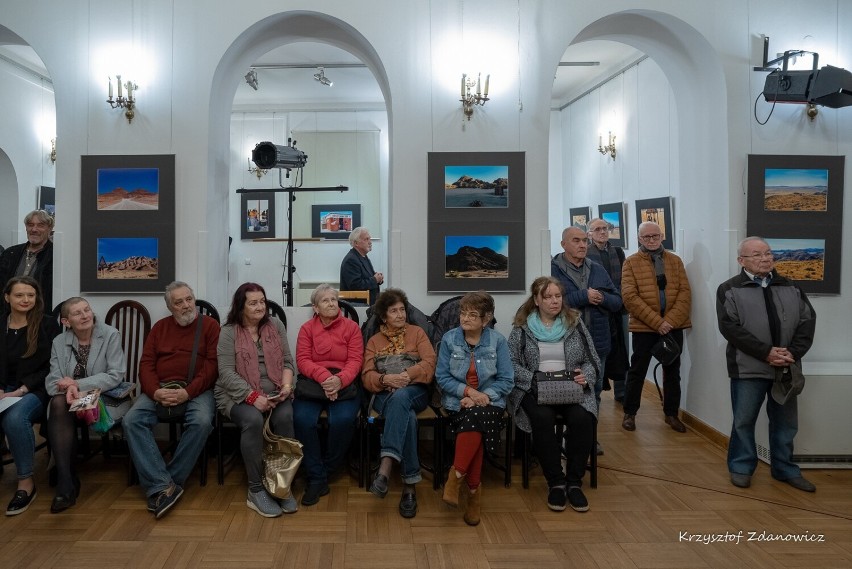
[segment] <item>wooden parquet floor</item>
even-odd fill
[[[760,464],[750,489],[737,489],[728,482],[724,451],[692,431],[678,435],[663,423],[658,401],[647,397],[633,434],[620,429],[621,409],[605,392],[600,416],[599,439],[606,450],[599,463],[599,488],[585,490],[591,506],[590,512],[552,512],[546,508],[546,486],[539,469],[534,469],[529,490],[523,490],[517,459],[511,488],[504,488],[500,472],[487,467],[483,492],[483,520],[477,528],[465,526],[459,511],[448,509],[431,487],[430,474],[418,488],[419,514],[409,521],[397,514],[399,487],[396,479],[386,499],[379,500],[346,475],[333,482],[330,495],[294,515],[263,519],[245,506],[246,488],[241,463],[230,470],[223,487],[216,484],[214,458],[210,462],[210,482],[202,488],[194,474],[182,499],[168,515],[157,522],[147,510],[139,486],[127,487],[124,459],[94,457],[81,465],[82,495],[76,506],[58,516],[48,513],[53,491],[47,484],[45,452],[37,456],[38,497],[27,513],[12,518],[0,517],[0,568],[146,568],[302,568],[388,569],[725,568],[757,567],[852,568],[852,470],[805,471],[819,489],[811,495],[772,480],[767,466]],[[14,490],[14,468],[7,466],[0,481],[0,498],[4,507]]]

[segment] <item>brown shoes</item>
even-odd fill
[[[471,526],[475,526],[480,523],[481,509],[481,504],[482,484],[474,491],[469,493],[468,498],[466,511],[463,518],[466,523]]]
[[[629,414],[625,414],[622,423],[622,428],[628,431],[635,431],[636,426],[635,423],[635,415]]]
[[[453,507],[458,507],[459,499],[460,484],[464,477],[458,477],[456,469],[452,466],[449,471],[447,479],[444,486],[443,497],[444,502]]]
[[[666,416],[665,421],[672,429],[680,433],[686,433],[686,428],[684,424],[680,420],[677,416]]]

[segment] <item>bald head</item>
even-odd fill
[[[639,224],[638,235],[640,244],[650,251],[654,251],[660,248],[662,243],[662,231],[659,225],[654,222],[647,221]]]
[[[586,234],[581,228],[575,227],[568,227],[563,231],[561,245],[564,251],[564,256],[565,260],[575,265],[579,265],[583,263],[587,253],[587,239]]]

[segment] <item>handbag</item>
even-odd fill
[[[536,371],[534,375],[537,392],[537,404],[542,405],[553,405],[578,404],[582,402],[590,389],[588,385],[584,387],[574,381],[575,373],[569,370],[559,370],[561,371],[548,372]]]
[[[203,323],[203,315],[199,314],[196,316],[197,322],[188,372],[187,381],[177,381],[161,382],[159,387],[170,389],[180,389],[185,388],[193,379],[199,344]],[[188,400],[180,404],[172,406],[165,406],[157,402],[155,406],[155,412],[159,422],[183,422],[188,404]]]
[[[376,371],[382,374],[399,374],[416,364],[419,363],[420,359],[410,354],[404,353],[402,354],[393,354],[377,355],[374,359]]]
[[[329,401],[320,383],[300,373],[297,377],[298,378],[295,389],[295,397],[299,399],[312,401],[327,402]],[[358,392],[355,381],[346,387],[338,391],[338,395],[337,400],[347,400],[355,398]]]
[[[668,366],[674,363],[681,353],[681,347],[671,334],[663,334],[652,348],[651,352],[654,358],[658,360],[663,366]]]
[[[270,416],[268,415],[265,421],[263,433],[264,440],[263,451],[263,481],[265,489],[276,498],[284,499],[292,496],[292,483],[303,458],[302,444],[297,440],[278,435],[273,432],[270,425]]]

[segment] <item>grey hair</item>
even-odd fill
[[[350,245],[354,247],[355,243],[362,238],[365,233],[369,233],[368,228],[361,226],[355,228],[350,232],[349,237],[349,241]]]
[[[339,291],[329,284],[323,283],[319,285],[315,289],[311,294],[310,301],[312,306],[317,306],[318,300],[320,297],[328,292],[332,292],[337,299]]]
[[[90,306],[88,300],[82,297],[74,296],[67,299],[61,304],[60,309],[60,314],[61,318],[68,318],[70,311],[70,307],[81,302],[85,302],[86,304]]]
[[[34,218],[38,218],[40,222],[47,224],[51,231],[55,225],[55,219],[45,210],[38,209],[30,212],[25,216],[24,221],[25,225],[31,222]]]
[[[661,230],[660,226],[656,222],[650,221],[646,221],[641,223],[638,227],[637,231],[637,235],[641,234],[642,229],[653,225],[654,226]]]
[[[171,308],[172,305],[171,300],[171,293],[175,290],[181,288],[188,288],[195,300],[195,295],[193,290],[191,286],[186,283],[182,281],[174,281],[166,286],[164,296],[165,301],[168,308]]]
[[[603,219],[599,217],[595,217],[590,220],[587,224],[587,228],[591,228],[591,225],[596,222],[603,222],[608,228],[610,224]]]
[[[750,236],[743,239],[738,243],[737,248],[737,255],[742,256],[744,244],[754,241],[757,241],[763,243],[771,248],[764,238],[757,236]]]

